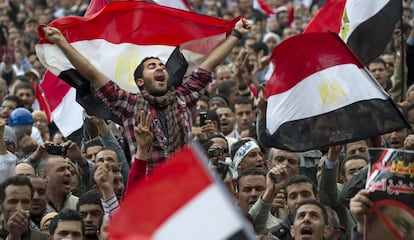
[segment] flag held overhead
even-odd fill
[[[368,72],[364,66],[336,34],[332,33],[309,33],[296,36],[286,40],[274,49],[271,61],[276,66],[271,78],[266,85],[266,96],[268,100],[266,115],[266,127],[272,141],[266,144],[275,147],[292,151],[302,151],[369,138],[406,127],[407,123],[388,95]]]

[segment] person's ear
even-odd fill
[[[92,187],[93,190],[95,190],[99,191],[99,189],[97,185],[98,184],[94,184]]]
[[[48,177],[46,173],[45,172],[41,172],[40,175],[40,176],[47,185],[48,182]]]
[[[144,84],[144,79],[142,78],[138,78],[137,80],[136,78],[136,83],[138,87],[142,87]]]

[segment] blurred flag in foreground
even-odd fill
[[[215,240],[230,239],[235,240],[256,239],[251,231],[242,215],[238,213],[234,203],[224,186],[218,183],[219,180],[214,178],[203,161],[207,162],[201,150],[192,145],[182,150],[148,176],[147,180],[139,182],[131,193],[127,195],[118,212],[110,219],[109,232],[110,239],[118,240],[137,239],[150,239],[165,240],[169,239],[192,240]]]

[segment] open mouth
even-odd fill
[[[313,229],[309,227],[303,227],[302,229],[301,227],[300,234],[305,236],[308,235],[309,235],[309,236],[313,234]]]
[[[163,82],[165,81],[165,77],[163,72],[156,72],[155,75],[154,79],[156,80],[154,81]]]

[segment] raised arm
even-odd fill
[[[82,76],[89,80],[94,88],[100,88],[104,86],[110,79],[96,68],[80,53],[71,45],[68,42],[62,34],[59,29],[52,27],[47,26],[43,28],[46,39],[51,42],[55,44],[59,47],[69,60],[72,64],[79,72]]]
[[[244,35],[247,34],[250,27],[245,19],[241,18],[235,25],[234,29],[231,35],[222,43],[218,46],[209,54],[204,62],[199,66],[202,68],[210,72],[214,70],[214,68],[224,61],[224,60],[230,53],[233,48]]]

